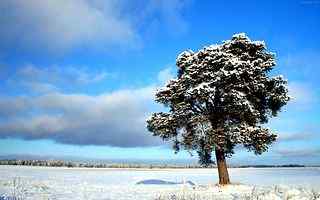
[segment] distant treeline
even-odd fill
[[[305,165],[293,164],[286,164],[284,165],[241,165],[236,167],[239,168],[270,168],[285,167],[306,167]]]
[[[157,168],[203,168],[198,164],[192,164],[188,165],[188,164],[183,165],[179,164],[176,165],[172,164],[144,164],[122,163],[104,163],[82,162],[78,162],[58,160],[26,160],[6,159],[4,160],[0,160],[0,165],[10,165],[33,166],[56,167],[66,167],[73,168],[71,167],[88,168],[150,168],[148,169]],[[293,164],[287,164],[285,165],[248,165],[230,166],[237,168],[267,168],[288,167],[306,167],[305,165]],[[215,168],[215,165],[212,165],[206,168]]]
[[[151,168],[149,169],[156,168],[201,168],[201,166],[199,165],[189,165],[157,164],[142,164],[120,163],[92,163],[76,162],[57,160],[0,160],[0,165],[13,165],[30,166],[34,166],[55,167],[68,167],[73,168],[71,167],[90,168]],[[211,166],[214,167],[216,166]]]

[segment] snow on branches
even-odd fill
[[[269,77],[269,73],[276,64],[274,54],[267,51],[264,41],[251,41],[245,34],[241,33],[233,36],[231,40],[225,41],[221,44],[208,46],[196,52],[190,50],[182,52],[177,58],[176,64],[178,68],[177,78],[172,80],[163,88],[156,93],[156,101],[169,107],[169,113],[155,113],[147,120],[148,128],[155,135],[167,140],[171,139],[175,141],[176,149],[183,147],[188,150],[195,150],[208,157],[208,153],[216,148],[223,149],[226,154],[232,154],[234,146],[239,144],[259,154],[267,150],[268,146],[276,139],[276,135],[260,125],[268,122],[269,118],[276,115],[289,100],[287,82],[282,76]]]

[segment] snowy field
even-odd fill
[[[281,195],[288,199],[294,199],[296,198],[288,198],[295,195],[299,197],[295,199],[302,199],[302,194],[311,200],[312,192],[316,191],[320,192],[320,168],[233,168],[229,170],[232,182],[239,184],[228,188],[220,188],[214,185],[218,180],[216,169],[154,169],[150,170],[146,169],[97,169],[75,168],[58,168],[15,166],[0,166],[0,199],[6,199],[1,196],[20,196],[24,199],[60,199],[64,200],[75,199],[109,199],[116,200],[135,199],[139,200],[150,199],[236,199],[249,199],[244,196],[253,193],[259,196],[265,196],[265,199],[280,199],[275,197],[273,193]],[[163,180],[173,182],[178,182],[191,181],[196,184],[195,186],[179,184],[136,184],[137,182],[150,179]]]

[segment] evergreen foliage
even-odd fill
[[[222,44],[206,47],[196,52],[189,50],[181,53],[178,57],[176,63],[178,70],[177,78],[169,81],[165,87],[156,92],[156,102],[163,104],[169,108],[169,112],[154,113],[147,121],[147,127],[149,131],[167,141],[173,141],[173,146],[176,152],[183,148],[191,152],[196,151],[199,156],[200,164],[207,165],[212,162],[211,155],[215,149],[221,149],[227,157],[233,154],[235,145],[242,145],[249,150],[259,154],[267,150],[269,145],[276,140],[276,135],[262,125],[268,122],[269,118],[277,115],[280,110],[289,100],[287,82],[282,76],[270,77],[269,73],[276,65],[274,54],[267,51],[264,41],[251,41],[244,33],[233,35],[231,40],[224,41]]]

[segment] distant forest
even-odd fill
[[[71,168],[75,167],[80,168],[150,168],[148,169],[157,168],[204,168],[197,164],[192,164],[188,165],[188,164],[183,165],[179,164],[180,165],[168,164],[141,164],[119,163],[104,163],[82,162],[69,161],[55,160],[18,160],[14,159],[10,160],[6,159],[4,160],[0,160],[0,165],[11,165],[28,166],[32,166],[55,167],[66,167]],[[258,168],[264,168],[287,167],[307,167],[306,165],[292,164],[287,164],[283,165],[246,165],[230,166],[236,168],[247,168],[251,167]],[[217,165],[211,165],[205,168],[215,168]]]
[[[156,168],[201,168],[201,166],[199,165],[184,165],[178,164],[180,165],[168,164],[147,164],[115,163],[110,163],[88,162],[77,162],[73,161],[53,160],[18,160],[12,159],[14,160],[9,160],[5,159],[7,160],[0,160],[0,165],[11,165],[32,166],[54,167],[68,167],[70,168],[74,167],[83,168],[151,168],[149,169]],[[215,167],[212,164],[211,168]]]

